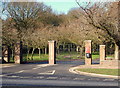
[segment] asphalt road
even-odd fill
[[[39,63],[35,64],[25,64],[17,65],[17,64],[13,66],[7,67],[3,67],[2,70],[2,74],[0,76],[2,79],[2,86],[118,86],[118,83],[120,80],[116,79],[102,78],[88,76],[82,75],[71,73],[69,72],[69,68],[79,65],[85,64],[83,60],[78,61],[78,60],[76,61],[66,61],[57,62],[57,64],[56,65],[40,64]]]

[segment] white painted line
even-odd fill
[[[37,73],[40,74],[51,75],[53,75],[55,72],[55,70],[51,71],[49,71],[42,73]]]
[[[15,78],[20,76],[11,76],[9,77],[14,77]]]
[[[19,71],[14,73],[21,73],[25,71],[26,70],[23,70]]]
[[[59,79],[67,79],[69,78],[62,77]]]
[[[95,78],[91,78],[87,80],[96,80],[97,81],[101,79]]]
[[[21,78],[31,78],[29,77],[18,77]]]
[[[36,65],[38,66],[43,67],[49,66],[49,64],[44,64],[40,65]]]
[[[43,68],[41,67],[35,67],[37,68],[32,68],[33,70],[36,69]]]
[[[34,69],[39,69],[37,67],[35,68],[31,68]]]
[[[59,77],[47,77],[49,78],[45,78],[48,79],[57,79]]]
[[[50,66],[54,66],[50,64],[42,64],[40,65],[36,65],[39,66],[43,67]],[[53,64],[56,65],[58,64]]]
[[[45,77],[43,76],[39,76],[41,77],[32,77],[35,78],[40,78],[41,79]]]
[[[41,65],[37,65],[37,67],[31,69],[35,70],[33,69],[38,69],[43,67],[50,66],[49,64],[43,64]]]
[[[16,65],[11,65],[7,66],[1,65],[0,68],[3,68],[12,67]]]
[[[102,81],[114,81],[114,79],[105,79]]]
[[[84,80],[86,78],[75,78],[72,80]]]
[[[5,76],[7,75],[0,75],[0,77]]]

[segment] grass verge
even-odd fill
[[[76,69],[79,71],[91,73],[102,74],[107,75],[120,76],[120,69],[96,69],[90,68],[87,68],[83,69]]]

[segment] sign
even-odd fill
[[[84,52],[88,53],[92,53],[90,51],[90,47],[86,47],[86,51]]]

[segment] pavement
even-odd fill
[[[118,82],[120,82],[120,80],[118,79],[102,77],[95,77],[88,75],[78,74],[72,73],[68,70],[71,68],[75,67],[79,65],[84,65],[84,60],[79,60],[75,61],[70,61],[64,62],[66,61],[56,62],[58,63],[54,65],[44,64],[36,63],[38,64],[5,64],[9,67],[5,67],[5,65],[2,66],[2,75],[1,73],[0,78],[2,78],[2,86],[118,86]]]

